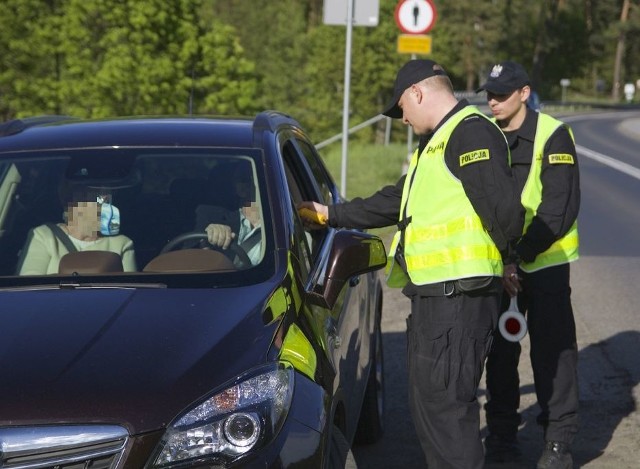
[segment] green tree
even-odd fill
[[[252,114],[267,107],[294,114],[320,140],[341,131],[344,88],[345,27],[322,24],[324,0],[46,0],[3,0],[3,13],[0,17],[0,118],[50,113],[97,117],[110,115],[207,113],[214,114]],[[571,91],[593,97],[600,82],[611,91],[616,71],[620,84],[638,79],[640,64],[635,59],[640,51],[640,6],[633,0],[492,0],[488,2],[433,0],[439,14],[432,32],[433,58],[445,66],[457,90],[474,90],[495,62],[507,59],[519,61],[531,72],[534,86],[546,100],[560,95],[559,78],[571,78]],[[350,123],[354,125],[378,114],[391,95],[395,72],[411,56],[397,53],[398,28],[393,14],[399,0],[379,0],[379,24],[375,27],[354,27],[351,46]],[[354,139],[371,140],[372,130],[357,133]],[[379,140],[386,122],[381,121],[376,136]],[[626,17],[621,15],[626,1],[628,5]],[[402,126],[395,120],[394,129]]]
[[[280,0],[276,2],[269,0],[214,0],[203,4],[203,16],[211,20],[215,19],[233,26],[236,32],[248,59],[255,63],[255,70],[258,81],[258,86],[255,101],[255,107],[263,109],[276,109],[299,116],[302,110],[298,104],[303,97],[303,90],[300,85],[303,64],[313,52],[306,47],[305,39],[308,27],[306,3],[298,0]]]
[[[83,117],[96,117],[120,115],[205,113],[220,114],[246,114],[256,112],[257,82],[254,64],[246,58],[233,28],[218,21],[205,22],[200,16],[202,4],[200,0],[5,0],[0,18],[0,111],[4,119],[35,114],[67,114]]]
[[[235,38],[232,28],[218,23],[203,25],[198,20],[200,2],[191,0],[148,0],[141,2],[134,0],[70,0],[62,33],[67,66],[64,78],[63,97],[67,108],[75,115],[98,116],[175,113],[182,114],[189,111],[225,114],[242,112],[250,107],[255,87],[252,64],[242,57],[242,50]]]
[[[58,98],[60,79],[63,66],[58,33],[65,1],[23,0],[3,0],[3,12],[0,16],[0,115],[4,120],[23,115],[55,113],[62,112]]]
[[[456,88],[472,92],[483,78],[490,65],[496,61],[498,41],[503,33],[503,27],[501,23],[500,2],[482,2],[482,8],[478,7],[478,2],[473,0],[461,0],[454,2],[436,2],[438,13],[438,19],[432,32],[434,54],[443,65],[449,73]]]
[[[633,76],[634,70],[637,77],[637,60],[631,60],[632,54],[625,54],[625,50],[629,43],[633,49],[638,50],[638,43],[637,39],[640,31],[638,27],[640,22],[640,13],[638,4],[634,2],[633,10],[631,0],[624,0],[620,9],[620,18],[615,27],[617,33],[616,42],[616,48],[613,73],[612,99],[616,101],[620,99],[625,81],[629,81],[626,77]],[[635,37],[636,41],[632,41]]]

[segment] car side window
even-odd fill
[[[330,205],[334,203],[329,177],[325,169],[322,165],[319,157],[309,143],[301,139],[297,139],[297,143],[313,174],[315,181],[320,189],[322,200],[319,201],[326,205]]]
[[[321,190],[305,165],[303,160],[300,156],[295,145],[290,140],[286,140],[282,147],[282,152],[286,175],[294,211],[296,206],[303,201],[313,200],[317,201],[322,198],[317,194]],[[305,230],[300,218],[296,217],[295,230],[296,240],[300,247],[300,260],[310,269],[312,263],[326,235],[325,230]]]
[[[294,216],[294,236],[295,248],[306,274],[310,271],[313,257],[312,254],[313,240],[313,236],[310,232],[305,230],[299,216]],[[288,165],[285,164],[285,170],[293,206],[292,209],[295,214],[295,208],[298,203],[303,200],[300,189]]]

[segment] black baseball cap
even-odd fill
[[[519,64],[512,61],[505,61],[498,64],[494,65],[485,83],[475,91],[478,92],[485,90],[496,95],[505,95],[510,94],[514,91],[530,84],[529,76],[523,67]]]
[[[440,65],[433,61],[428,59],[417,59],[408,61],[398,72],[394,86],[394,93],[392,98],[385,108],[382,114],[392,118],[401,118],[403,114],[398,104],[400,98],[406,89],[419,82],[427,78],[440,75],[447,76],[446,72]]]

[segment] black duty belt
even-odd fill
[[[487,277],[475,277],[455,280],[424,285],[416,285],[415,288],[417,294],[421,296],[438,296],[451,297],[463,293],[479,292],[485,290],[489,290],[493,287],[499,286],[499,277],[485,276]]]

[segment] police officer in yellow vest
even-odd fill
[[[546,114],[529,109],[526,104],[531,92],[529,77],[522,66],[509,60],[494,66],[480,90],[486,90],[488,103],[492,113],[508,140],[511,152],[512,170],[521,191],[521,203],[526,209],[524,233],[516,246],[518,264],[505,266],[505,296],[502,309],[507,309],[509,295],[518,294],[519,311],[526,313],[530,338],[531,358],[537,397],[541,412],[537,420],[544,428],[545,448],[537,464],[538,469],[573,468],[570,447],[578,428],[578,393],[576,332],[570,296],[570,262],[578,259],[578,241],[577,220],[580,198],[578,163],[571,130],[565,124]],[[516,435],[520,421],[518,364],[520,353],[520,343],[508,342],[497,333],[487,363],[487,380],[488,402],[485,407],[489,434],[485,441],[487,461],[500,462],[521,461]]]
[[[455,98],[450,80],[442,67],[431,60],[411,60],[400,69],[395,81],[393,98],[383,112],[387,116],[401,119],[421,136],[420,145],[412,157],[408,171],[395,185],[385,187],[369,197],[327,207],[316,202],[304,202],[300,205],[328,217],[328,225],[367,228],[397,225],[399,229],[392,243],[387,283],[402,289],[411,300],[411,313],[407,322],[409,391],[409,405],[416,431],[430,469],[447,468],[474,469],[484,467],[484,455],[479,426],[480,407],[475,397],[498,317],[502,286],[503,259],[507,259],[522,229],[523,217],[515,181],[511,176],[507,143],[499,128],[476,108]]]

